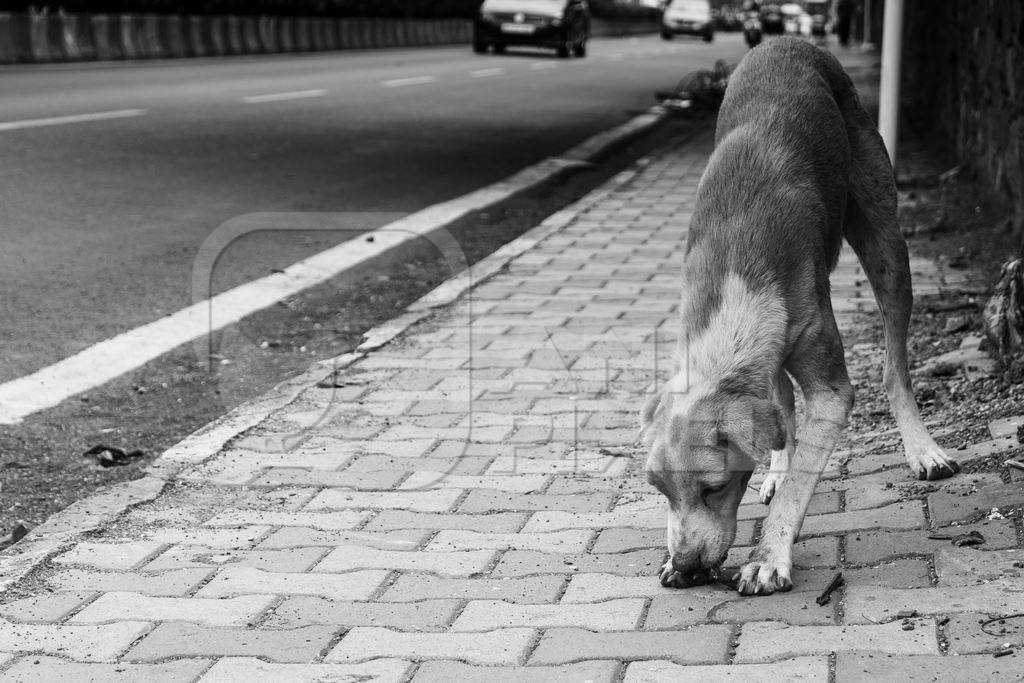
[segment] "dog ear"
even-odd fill
[[[759,414],[755,429],[756,440],[755,445],[761,450],[772,450],[777,451],[785,449],[787,433],[781,410],[775,403],[769,400],[756,409]]]
[[[664,394],[662,391],[655,391],[646,400],[641,410],[640,417],[640,431],[639,436],[641,440],[645,440],[649,429],[652,425],[656,414],[661,404]]]

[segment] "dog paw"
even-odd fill
[[[928,447],[913,451],[908,451],[906,455],[909,467],[919,480],[938,480],[951,477],[960,471],[960,466],[956,461],[950,458],[937,445],[933,445]]]
[[[742,566],[738,574],[732,578],[737,581],[737,591],[742,595],[768,595],[778,592],[785,592],[791,590],[793,586],[791,578],[791,563],[787,561],[754,559],[753,554],[751,561]]]
[[[785,477],[785,473],[779,472],[769,472],[766,476],[760,487],[759,494],[759,499],[762,504],[768,505],[771,501]]]

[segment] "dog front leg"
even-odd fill
[[[853,399],[852,389],[848,383],[838,389],[819,392],[807,397],[808,417],[786,477],[771,503],[768,515],[763,524],[760,541],[751,554],[748,563],[742,566],[738,575],[737,591],[744,595],[766,595],[792,589],[792,546],[798,535],[803,519],[820,476],[846,423]]]
[[[792,382],[785,370],[780,370],[776,385],[776,397],[782,410],[783,418],[786,430],[786,441],[784,449],[771,452],[771,458],[770,469],[759,489],[759,502],[768,505],[784,480],[789,468],[796,447],[795,400]]]

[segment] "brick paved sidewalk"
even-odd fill
[[[664,557],[663,500],[642,478],[643,455],[635,448],[636,416],[645,388],[667,364],[677,324],[678,272],[693,193],[711,147],[708,134],[671,149],[582,203],[568,221],[451,306],[338,374],[335,388],[311,386],[210,459],[184,472],[152,501],[130,509],[109,526],[70,545],[6,593],[0,609],[0,667],[14,680],[481,680],[705,681],[728,680],[1008,680],[1024,675],[1024,655],[992,657],[1005,641],[1021,646],[1019,623],[1011,620],[987,636],[978,620],[1024,611],[1018,536],[1012,519],[984,519],[990,507],[1021,501],[1019,488],[982,473],[929,484],[909,480],[891,434],[855,435],[828,467],[796,550],[795,591],[766,598],[743,598],[724,588],[664,589],[656,577]],[[845,324],[872,302],[856,264],[846,254],[834,279],[835,306]],[[743,560],[766,512],[751,489],[741,508],[738,539],[729,563]],[[957,454],[962,464],[1010,448],[1015,422],[994,424],[993,440]],[[961,549],[929,535],[981,529],[986,545]],[[839,567],[848,583],[824,608],[813,599]],[[927,263],[914,263],[920,290],[942,285]],[[853,367],[861,381],[877,368]]]

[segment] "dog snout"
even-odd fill
[[[705,585],[712,582],[713,578],[712,570],[699,564],[693,564],[682,562],[677,562],[673,559],[667,562],[661,573],[661,582],[664,587],[686,588]]]

